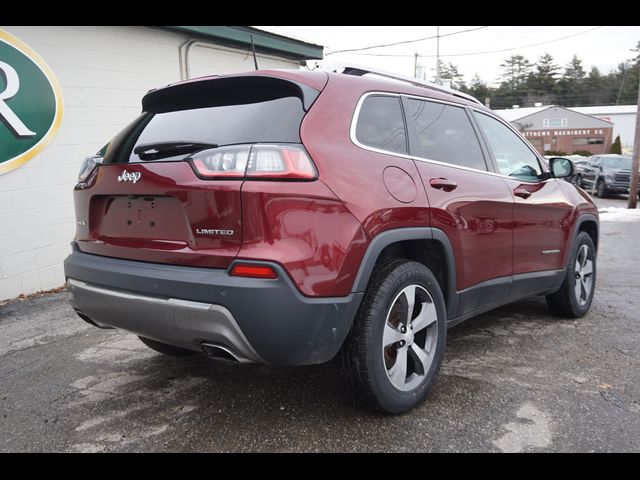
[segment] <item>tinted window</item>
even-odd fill
[[[366,98],[361,107],[356,126],[356,138],[361,144],[387,151],[404,154],[408,153],[406,141],[406,135],[399,97],[373,95]]]
[[[542,178],[542,171],[536,156],[528,146],[512,131],[500,122],[484,114],[477,112],[473,112],[494,154],[498,169],[501,174],[518,178],[529,181],[535,181]]]
[[[487,170],[486,166],[478,140],[466,113],[462,108],[422,100],[408,99],[409,111],[408,117],[415,127],[417,144],[412,154],[420,157],[476,169]]]
[[[236,104],[176,110],[159,113],[145,113],[113,140],[106,151],[105,163],[123,162],[137,162],[142,160],[133,152],[136,145],[176,141],[202,143],[210,143],[221,145],[262,142],[285,143],[300,143],[299,130],[304,111],[299,97],[285,97],[245,104]],[[163,161],[186,157],[181,154],[163,158]]]

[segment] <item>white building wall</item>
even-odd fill
[[[571,107],[572,110],[594,116],[614,123],[613,134],[613,140],[619,134],[621,138],[621,144],[623,148],[632,149],[634,144],[637,107],[636,105],[622,105],[620,106],[601,106],[579,107]]]
[[[188,36],[152,28],[136,27],[0,26],[26,43],[42,57],[54,71],[62,89],[64,104],[63,120],[56,137],[44,151],[21,167],[0,176],[0,300],[60,286],[64,284],[63,261],[70,251],[70,244],[75,232],[75,223],[72,193],[80,165],[85,157],[96,152],[114,135],[140,113],[140,99],[150,89],[180,80],[178,47],[187,40]],[[253,58],[248,51],[222,47],[212,49],[197,46],[191,51],[191,76],[239,72],[253,69]],[[282,58],[258,55],[259,68],[298,68],[296,63]]]
[[[636,114],[631,114],[625,113],[623,114],[617,114],[595,115],[594,116],[608,120],[614,123],[613,134],[613,140],[615,140],[616,136],[620,135],[622,148],[633,148],[635,135],[635,130]]]

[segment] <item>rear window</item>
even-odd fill
[[[134,151],[137,146],[169,142],[178,142],[223,145],[255,143],[297,143],[301,142],[299,132],[301,122],[305,114],[301,97],[290,95],[291,90],[287,91],[279,98],[272,88],[262,99],[254,93],[243,96],[236,91],[213,102],[207,99],[206,92],[194,92],[193,98],[200,94],[204,100],[200,103],[192,99],[188,102],[171,104],[170,110],[161,107],[153,113],[145,112],[119,134],[98,153],[104,157],[104,163],[123,163],[144,161]],[[161,157],[162,161],[178,160],[189,156],[182,152],[172,152],[171,156],[166,155]]]
[[[361,107],[357,122],[355,135],[357,140],[363,145],[390,152],[408,154],[405,127],[399,97],[384,95],[371,95],[366,98]]]

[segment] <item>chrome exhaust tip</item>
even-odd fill
[[[209,343],[201,343],[201,347],[204,354],[209,358],[216,360],[220,360],[230,362],[243,362],[243,360],[239,357],[231,350],[227,347],[221,345]]]

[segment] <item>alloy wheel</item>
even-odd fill
[[[575,287],[574,287],[576,299],[579,305],[585,305],[589,299],[593,286],[593,262],[591,252],[589,246],[584,243],[580,248],[576,257],[575,272]]]
[[[427,290],[421,286],[413,284],[406,287],[396,296],[392,303],[385,321],[382,345],[382,353],[387,375],[394,387],[402,391],[410,391],[420,385],[429,371],[435,357],[438,333],[437,311],[433,299]]]

